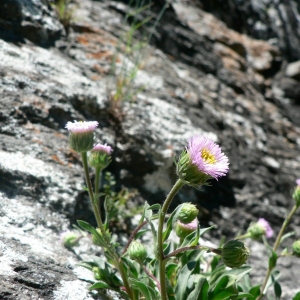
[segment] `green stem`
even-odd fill
[[[277,237],[273,247],[273,250],[275,253],[279,246],[284,232],[292,217],[295,213],[299,206],[296,203],[294,206],[287,217],[284,221]],[[257,300],[259,300],[263,297],[265,289],[273,268],[272,268],[269,266],[263,283],[261,289],[261,293]]]
[[[166,261],[164,260],[163,247],[163,227],[166,213],[174,197],[177,193],[185,184],[181,179],[178,179],[166,198],[166,199],[159,213],[158,226],[157,252],[157,256],[159,263],[159,277],[161,289],[161,300],[168,300],[167,292],[166,287],[166,276],[165,267]]]
[[[82,159],[85,176],[87,186],[89,195],[92,205],[93,210],[97,223],[97,224],[101,231],[103,231],[100,229],[104,227],[103,226],[99,213],[98,208],[95,202],[95,197],[93,191],[89,174],[88,166],[87,153],[88,152],[82,152],[81,155],[82,155]]]
[[[218,255],[220,255],[222,254],[222,250],[221,249],[217,249],[206,246],[197,245],[195,246],[189,246],[180,248],[172,252],[163,258],[166,260],[169,258],[172,258],[170,257],[175,256],[180,253],[193,250],[206,250],[214,253]]]
[[[235,237],[235,240],[238,240],[247,238],[251,236],[251,233],[246,233],[242,235],[240,235]]]
[[[107,249],[110,253],[115,259],[115,265],[119,271],[121,275],[126,291],[131,300],[136,300],[135,296],[130,287],[127,279],[127,275],[122,261],[117,254],[111,245],[109,237],[107,235],[106,231],[102,222],[100,214],[98,209],[98,205],[95,198],[93,191],[89,174],[88,167],[87,152],[82,152],[82,157],[83,165],[89,196],[91,200],[93,210],[97,223],[98,227],[99,227],[107,245],[106,244]],[[100,183],[96,184],[95,193],[97,194],[99,188],[99,184]]]
[[[100,191],[100,185],[102,177],[102,171],[100,167],[96,167],[95,170],[95,190],[96,200],[95,198],[96,204],[100,218],[101,220],[101,209],[100,196],[98,195]]]

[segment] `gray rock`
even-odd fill
[[[1,10],[0,11],[0,37],[12,41],[23,41],[27,39],[41,46],[50,46],[54,45],[55,41],[61,37],[64,33],[64,29],[62,25],[59,21],[48,0],[1,0],[0,3]]]
[[[287,77],[289,77],[293,78],[297,80],[300,80],[300,61],[296,61],[296,62],[291,63],[287,65],[286,69],[286,73],[285,73]]]

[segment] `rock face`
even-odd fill
[[[62,247],[59,236],[80,218],[94,223],[87,196],[82,189],[84,182],[80,157],[69,149],[65,123],[74,120],[97,120],[100,124],[96,134],[101,142],[106,142],[114,148],[113,161],[109,168],[116,178],[118,185],[139,190],[139,202],[161,203],[176,179],[172,157],[181,152],[188,137],[195,133],[207,135],[220,144],[230,160],[230,171],[227,177],[200,191],[189,188],[183,189],[176,199],[177,203],[187,201],[196,203],[202,211],[200,221],[203,225],[213,222],[219,225],[215,238],[225,234],[229,240],[259,217],[267,219],[277,232],[289,208],[293,205],[290,194],[300,170],[300,124],[299,93],[296,88],[298,80],[296,67],[287,63],[300,59],[293,46],[299,35],[299,24],[294,25],[294,18],[286,18],[277,32],[272,26],[277,22],[255,13],[255,26],[248,22],[252,15],[238,1],[202,1],[200,6],[192,2],[178,1],[170,4],[156,28],[151,45],[140,49],[139,69],[134,70],[136,56],[127,54],[118,41],[131,28],[124,21],[124,15],[130,8],[121,2],[76,1],[72,25],[68,37],[49,3],[41,0],[5,1],[0,3],[0,89],[1,93],[0,206],[1,216],[0,299],[101,299],[102,295],[89,294],[86,289],[91,275],[75,265],[78,261],[95,250],[86,237],[72,253]],[[121,78],[124,71],[136,75],[128,87],[130,93],[134,90],[132,100],[122,103],[122,114],[112,113],[112,97],[116,89],[116,77],[110,73],[115,53],[117,78]],[[283,299],[291,299],[297,290],[297,263],[288,259],[283,262]],[[276,5],[271,1],[262,2],[270,7],[267,14],[280,15],[289,8],[294,17],[299,15],[294,1],[284,1]],[[257,269],[261,268],[254,259],[262,254],[261,246],[254,243],[252,261]],[[299,239],[300,220],[296,217],[289,227]],[[225,4],[234,9],[233,16],[222,9]],[[279,31],[289,27],[291,33],[284,38]],[[233,21],[238,12],[244,12],[237,16],[243,26],[238,26]],[[258,35],[259,21],[267,34]],[[154,15],[162,9],[158,2],[153,8]],[[264,273],[256,271],[256,279],[259,283]],[[260,1],[251,1],[251,7],[256,9]],[[270,43],[276,32],[277,41]]]

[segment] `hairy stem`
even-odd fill
[[[284,232],[292,217],[295,213],[299,206],[296,203],[293,208],[291,210],[289,214],[284,221],[280,230],[277,237],[273,247],[273,250],[275,253],[279,246]],[[274,269],[269,266],[263,283],[261,287],[261,293],[257,300],[259,300],[263,297],[267,283],[271,274],[272,269]]]
[[[83,165],[89,196],[91,200],[93,210],[97,223],[98,227],[99,227],[103,237],[104,237],[106,244],[107,251],[114,257],[115,266],[119,271],[121,275],[126,291],[131,300],[136,300],[135,296],[130,287],[128,281],[126,272],[122,261],[116,252],[111,244],[110,239],[107,235],[106,231],[102,222],[98,207],[92,187],[88,169],[87,154],[87,152],[82,152],[82,157]],[[95,194],[98,194],[99,184],[97,184]]]
[[[164,203],[159,213],[158,226],[157,252],[157,258],[159,262],[159,277],[161,289],[161,300],[168,300],[166,285],[166,272],[165,267],[166,261],[164,260],[163,247],[163,227],[166,213],[174,197],[177,193],[185,184],[181,179],[178,179],[166,198]]]
[[[99,213],[98,208],[95,202],[95,198],[91,183],[90,177],[89,174],[87,158],[87,152],[82,152],[81,155],[82,155],[82,159],[85,176],[87,186],[89,195],[92,205],[93,210],[97,223],[97,224],[100,229],[104,227],[103,226]]]
[[[95,170],[95,195],[96,199],[95,199],[100,219],[101,219],[101,206],[99,193],[100,191],[100,185],[102,177],[102,169],[101,171],[100,167],[96,167]]]

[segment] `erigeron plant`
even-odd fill
[[[146,202],[139,223],[130,236],[125,246],[121,246],[110,225],[112,214],[106,200],[100,204],[102,189],[100,185],[101,174],[111,161],[112,147],[100,144],[95,145],[94,131],[98,125],[96,121],[88,122],[67,122],[66,127],[69,131],[69,143],[71,148],[81,154],[88,192],[97,224],[97,229],[81,219],[77,224],[90,234],[94,244],[102,248],[104,257],[94,257],[90,260],[80,264],[93,272],[95,280],[89,290],[112,290],[117,292],[125,299],[137,300],[141,299],[152,300],[190,300],[261,299],[265,294],[268,288],[273,284],[276,299],[280,299],[281,292],[276,265],[279,258],[289,255],[300,257],[300,240],[294,242],[290,252],[286,249],[280,254],[276,253],[280,244],[289,234],[284,235],[284,231],[300,204],[300,178],[293,194],[295,204],[284,222],[273,247],[270,246],[267,239],[273,236],[273,231],[268,222],[261,218],[255,223],[251,223],[246,233],[226,242],[218,247],[205,246],[200,244],[200,237],[215,226],[201,229],[197,217],[198,211],[194,204],[188,203],[183,203],[170,213],[169,207],[175,196],[182,187],[186,185],[196,188],[209,184],[209,180],[217,180],[228,173],[229,165],[228,159],[217,144],[205,137],[199,136],[194,136],[189,139],[187,147],[183,150],[176,163],[176,171],[178,179],[164,201],[163,205],[155,204],[151,206]],[[270,253],[268,269],[263,284],[252,286],[249,276],[252,267],[245,265],[250,254],[248,249],[242,241],[247,238],[263,241]],[[141,242],[143,236],[149,230],[152,234],[153,241],[149,247]],[[76,238],[68,233],[66,246],[71,247],[78,242]],[[95,169],[95,182],[92,186],[89,173],[89,165]],[[173,230],[179,238],[177,243],[169,238]],[[104,221],[101,216],[101,207],[104,207]],[[300,291],[293,299],[300,299]],[[113,207],[114,214],[118,207]]]

